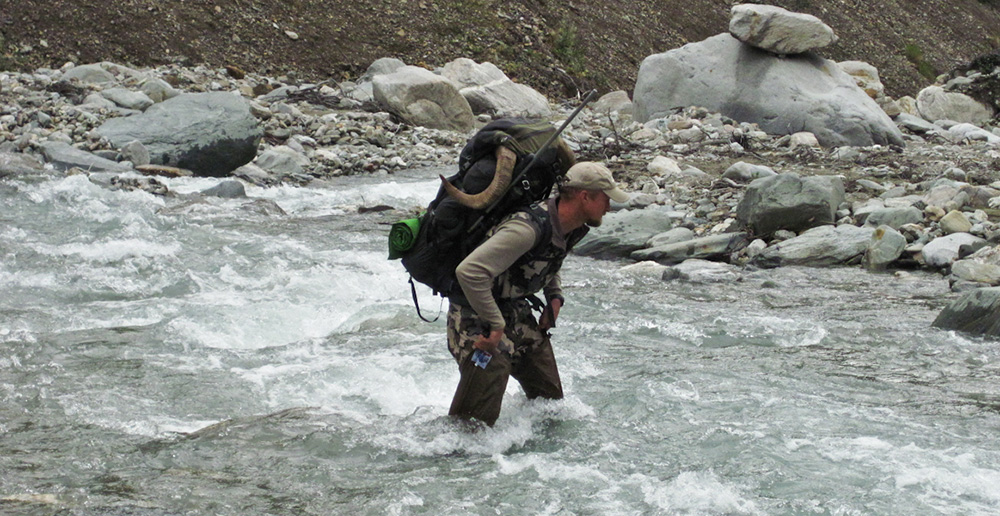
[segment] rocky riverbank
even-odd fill
[[[578,248],[580,254],[640,261],[637,270],[656,279],[728,280],[739,276],[740,267],[860,265],[872,270],[928,268],[948,275],[955,291],[1000,285],[1000,132],[992,117],[995,107],[963,94],[1000,77],[1000,69],[970,69],[941,78],[940,84],[897,100],[886,97],[874,69],[862,63],[835,63],[810,58],[809,66],[837,66],[857,83],[835,88],[857,88],[865,108],[890,121],[895,145],[822,147],[814,133],[771,134],[752,123],[697,107],[669,110],[639,123],[627,92],[611,92],[586,108],[563,135],[580,159],[605,161],[633,196]],[[245,196],[242,182],[258,185],[304,184],[344,175],[373,174],[388,176],[402,169],[454,166],[460,149],[475,129],[496,116],[528,113],[560,123],[579,102],[579,98],[556,103],[511,80],[494,66],[460,59],[434,72],[391,59],[376,61],[358,82],[295,83],[286,77],[265,77],[230,68],[166,66],[139,70],[108,62],[0,75],[0,177],[24,178],[37,175],[90,174],[108,188],[144,190],[156,195],[172,196],[156,175],[193,174],[220,177],[220,184],[203,195]],[[385,215],[386,221],[419,210],[421,206],[397,206]],[[767,37],[731,31],[745,46]],[[774,59],[756,49],[755,61]]]

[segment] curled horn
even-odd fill
[[[442,185],[448,195],[457,200],[460,204],[473,209],[484,209],[500,199],[510,185],[513,171],[517,157],[514,151],[501,145],[497,150],[496,157],[497,164],[492,182],[481,192],[477,194],[470,194],[460,191],[441,175]]]

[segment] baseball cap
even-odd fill
[[[564,187],[588,190],[601,190],[613,200],[620,203],[628,202],[630,198],[628,194],[618,188],[609,169],[600,163],[592,162],[578,162],[567,171]]]

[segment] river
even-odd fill
[[[872,274],[856,268],[747,270],[739,281],[719,283],[664,282],[620,272],[624,263],[571,256],[563,267],[567,303],[553,337],[567,398],[529,403],[512,381],[497,426],[473,432],[445,416],[459,375],[445,343],[443,322],[423,323],[416,317],[402,266],[386,259],[387,213],[357,214],[357,205],[417,206],[434,195],[438,170],[417,170],[387,177],[349,178],[308,187],[248,188],[249,197],[277,203],[288,215],[275,215],[260,201],[213,198],[194,203],[183,196],[213,186],[217,179],[165,179],[178,199],[104,189],[81,175],[0,179],[0,513],[36,515],[542,514],[547,515],[994,515],[1000,512],[1000,347],[994,342],[929,327],[951,295],[942,276],[923,272]],[[436,314],[439,303],[424,291],[422,308]]]

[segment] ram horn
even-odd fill
[[[474,209],[483,209],[488,207],[503,196],[510,184],[517,157],[514,151],[501,145],[497,150],[496,155],[497,163],[493,180],[483,191],[477,194],[469,194],[461,191],[441,176],[442,184],[448,195],[455,199],[464,206]]]

